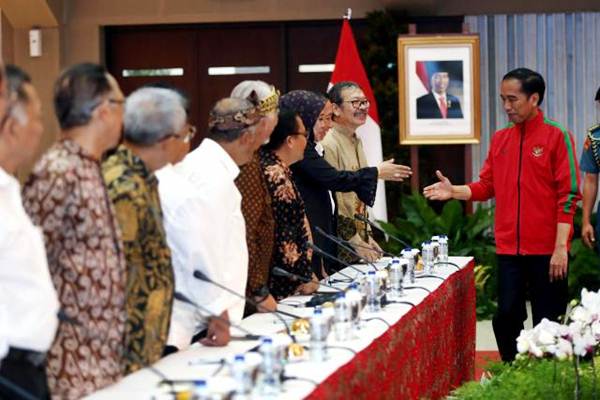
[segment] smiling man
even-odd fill
[[[501,82],[501,101],[510,123],[494,134],[486,161],[480,173],[480,180],[471,184],[458,186],[452,184],[440,171],[435,172],[441,181],[423,189],[425,196],[434,200],[451,199],[483,201],[496,198],[495,233],[498,270],[498,309],[493,321],[495,336],[503,361],[512,361],[516,354],[516,340],[526,319],[525,292],[529,286],[533,324],[538,324],[543,317],[555,321],[565,312],[568,297],[567,288],[568,249],[573,227],[573,218],[579,198],[579,174],[572,135],[558,123],[545,117],[540,109],[545,94],[545,82],[540,74],[525,68],[518,68],[506,74]]]
[[[356,130],[366,122],[370,103],[360,86],[354,82],[344,81],[336,84],[328,91],[328,96],[333,106],[333,127],[321,142],[324,150],[324,158],[332,166],[340,171],[355,171],[368,166],[362,142],[357,136]],[[355,192],[336,192],[335,196],[337,212],[337,234],[354,245],[355,249],[364,260],[375,261],[381,253],[381,248],[373,239],[368,225],[355,219],[356,214],[367,216],[367,211],[365,203],[361,201]],[[340,257],[352,262],[354,257],[340,248]]]

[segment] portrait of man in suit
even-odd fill
[[[450,77],[448,72],[444,71],[438,71],[431,74],[430,83],[431,92],[417,98],[417,119],[459,119],[463,118],[460,102],[458,98],[448,93],[447,91],[450,84]]]

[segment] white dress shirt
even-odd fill
[[[23,208],[20,191],[20,186],[17,180],[0,168],[0,311],[2,315],[0,322],[9,324],[0,328],[4,337],[0,341],[9,346],[21,349],[46,352],[53,342],[58,324],[57,314],[59,309],[59,302],[49,273],[42,231],[33,224]]]
[[[171,249],[175,276],[175,289],[217,316],[227,309],[231,323],[238,323],[243,318],[244,301],[211,284],[193,278],[193,270],[200,270],[211,279],[243,295],[246,288],[248,264],[245,224],[241,209],[241,195],[233,182],[239,173],[238,166],[219,144],[210,139],[204,139],[200,146],[186,156],[184,160],[174,166],[168,166],[157,172],[160,197],[168,243]],[[169,334],[168,343],[182,349],[187,348],[193,335],[206,328],[207,320],[204,313],[175,299]]]
[[[324,149],[323,145],[319,142],[318,141],[315,145],[315,150],[322,158],[324,155]],[[328,192],[328,194],[330,199],[331,207],[331,208],[335,213],[336,208],[332,193],[329,189]]]

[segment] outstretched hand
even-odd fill
[[[383,180],[390,181],[397,181],[401,182],[412,175],[412,171],[410,167],[398,164],[394,164],[394,159],[390,159],[380,163],[377,168],[378,170],[378,178]]]
[[[449,179],[442,174],[440,170],[436,170],[436,175],[440,181],[424,188],[423,193],[426,198],[432,200],[447,200],[453,197],[452,195],[453,191],[453,186]]]

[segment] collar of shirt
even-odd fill
[[[16,187],[18,191],[19,189],[19,184],[17,179],[13,176],[8,173],[1,167],[0,168],[0,188],[12,188]]]
[[[215,141],[206,137],[199,146],[185,157],[175,168],[180,169],[192,176],[197,172],[205,173],[205,171],[199,171],[196,167],[200,164],[206,165],[207,162],[215,167],[219,165],[223,167],[225,173],[232,181],[239,175],[240,169],[228,153],[224,149],[224,148]]]
[[[135,155],[129,148],[124,145],[120,145],[114,154],[116,161],[121,163],[131,170],[133,173],[143,177],[146,182],[149,186],[153,186],[157,185],[157,179],[155,175],[148,170],[145,164],[142,159]]]
[[[78,156],[82,158],[88,159],[100,165],[100,161],[87,152],[82,146],[72,139],[67,137],[63,137],[60,141],[65,149],[70,153]]]
[[[445,101],[448,107],[447,96],[446,94],[442,95],[437,93],[438,92],[432,91],[433,94],[435,98],[438,105],[439,107],[442,97]]]
[[[317,152],[322,158],[324,154],[324,150],[323,145],[319,142],[317,142],[314,147],[316,152]]]
[[[340,139],[344,143],[348,143],[354,146],[358,145],[359,141],[355,131],[352,131],[351,129],[339,124],[334,123],[334,125],[328,134]]]

